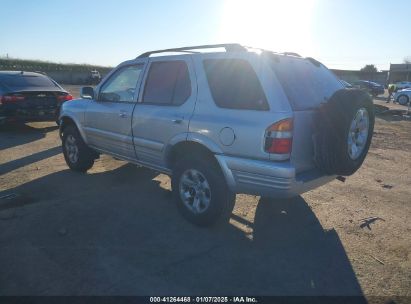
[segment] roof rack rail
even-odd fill
[[[203,45],[186,47],[157,50],[146,52],[138,56],[137,58],[144,58],[148,57],[153,54],[159,53],[170,52],[187,52],[191,50],[202,49],[221,48],[225,48],[226,52],[238,52],[247,51],[247,49],[241,45],[236,43],[233,43],[229,44],[221,44]]]
[[[253,49],[258,50],[263,52],[268,53],[279,55],[290,56],[299,57],[303,57],[297,53],[293,52],[277,52],[261,48],[247,46],[243,46],[248,49]]]
[[[282,55],[287,56],[302,57],[302,56],[297,53],[293,52],[285,52],[281,53]]]

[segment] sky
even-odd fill
[[[35,0],[0,0],[0,57],[35,59],[66,63],[84,63],[108,66],[115,66],[125,60],[134,58],[143,52],[151,50],[194,45],[237,42],[248,46],[259,47],[279,52],[295,52],[305,57],[313,57],[322,62],[330,68],[343,69],[359,69],[367,64],[374,64],[380,70],[389,69],[389,63],[402,63],[405,57],[411,56],[409,14],[410,2],[406,0],[389,1],[376,0],[173,0]]]

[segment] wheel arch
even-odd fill
[[[80,134],[84,142],[87,143],[86,138],[84,131],[83,129],[79,127],[80,125],[78,121],[73,117],[68,115],[64,115],[60,117],[60,122],[59,129],[60,137],[62,137],[64,132],[64,128],[65,128],[70,125],[74,125],[76,127]]]
[[[195,138],[191,138],[187,136],[184,140],[176,141],[169,145],[166,149],[165,156],[165,160],[168,168],[172,168],[176,161],[178,160],[179,156],[188,155],[201,155],[205,157],[209,157],[211,159],[220,167],[220,166],[215,156],[216,153],[223,153],[219,148],[212,145],[206,143],[205,141],[197,140]]]

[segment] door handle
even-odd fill
[[[182,118],[176,118],[172,119],[172,122],[176,124],[181,124],[183,122],[184,118],[185,117],[180,117]]]
[[[121,118],[127,118],[127,116],[128,116],[126,111],[120,111],[119,116]]]

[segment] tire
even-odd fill
[[[409,102],[409,97],[406,95],[400,95],[399,97],[398,95],[397,102],[402,105],[407,105]]]
[[[96,153],[86,145],[77,129],[74,125],[70,125],[65,127],[63,131],[62,143],[62,147],[65,160],[70,169],[80,172],[85,172],[90,169],[93,165],[96,157]]]
[[[314,137],[315,155],[315,161],[318,167],[327,174],[348,176],[354,174],[361,166],[368,152],[373,133],[375,117],[373,103],[369,95],[362,91],[354,89],[344,89],[336,92],[319,110],[315,120],[315,133]]]
[[[173,198],[177,205],[179,211],[188,221],[198,226],[210,226],[219,222],[228,221],[235,204],[235,194],[231,193],[229,190],[224,177],[215,159],[208,157],[185,157],[176,163],[173,169],[172,180],[172,188]],[[197,207],[195,208],[196,194],[199,197]],[[186,199],[182,199],[185,195]]]

